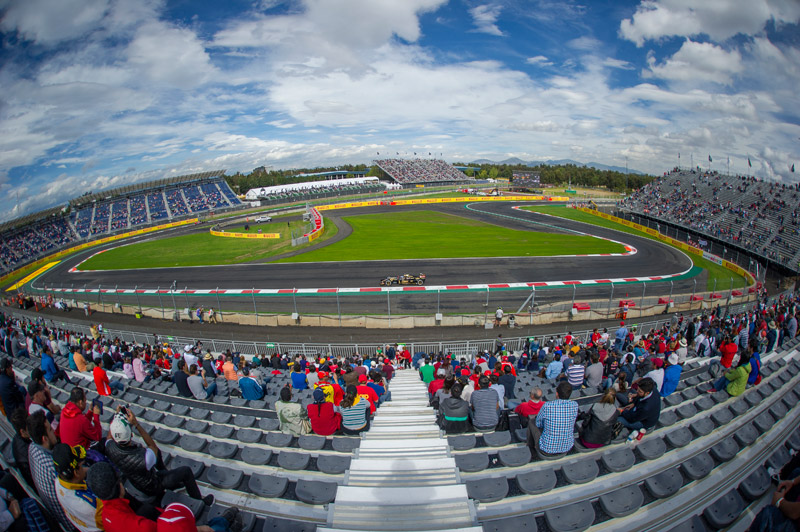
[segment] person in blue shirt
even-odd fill
[[[549,380],[555,380],[563,371],[563,365],[561,361],[561,353],[556,353],[552,362],[548,365],[546,369],[545,378]]]
[[[266,385],[261,385],[254,379],[250,375],[250,371],[248,366],[244,366],[241,371],[243,376],[239,378],[238,383],[243,398],[247,400],[262,400],[266,392]]]
[[[366,384],[375,391],[379,398],[378,407],[382,404],[387,400],[391,399],[391,393],[386,391],[385,387],[383,383],[383,377],[381,373],[377,371],[371,371],[370,374],[371,381]]]
[[[678,355],[675,353],[671,353],[667,359],[667,365],[664,371],[664,377],[661,390],[661,396],[665,397],[675,392],[676,389],[679,382],[682,370],[682,366],[678,364]]]
[[[303,371],[301,364],[296,362],[293,367],[293,371],[291,374],[292,388],[295,390],[304,390],[308,388],[308,385],[306,375]]]
[[[76,347],[71,347],[69,351],[68,358],[68,367],[73,371],[78,371],[78,369],[73,357],[74,357],[74,353],[76,349],[79,349]]]
[[[51,350],[49,346],[45,346],[41,356],[41,360],[40,365],[41,369],[44,373],[45,380],[48,382],[53,382],[62,379],[69,383],[70,381],[65,371],[58,368],[51,353]]]

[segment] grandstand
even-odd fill
[[[796,272],[800,258],[800,184],[791,185],[742,176],[725,176],[717,173],[676,168],[633,193],[619,204],[621,210],[668,222],[705,238],[711,238]]]
[[[355,177],[357,178],[332,179],[317,181],[310,181],[249,189],[245,195],[246,201],[261,201],[267,204],[310,200],[315,199],[341,195],[349,195],[375,193],[385,190],[386,186],[375,177]]]
[[[383,159],[374,161],[386,175],[401,185],[465,182],[474,180],[444,161],[436,159]]]
[[[773,486],[767,468],[782,469],[800,448],[798,339],[787,337],[780,346],[761,355],[760,381],[735,397],[722,390],[709,393],[715,357],[701,357],[690,347],[675,392],[662,397],[658,425],[640,441],[627,441],[625,432],[601,449],[576,445],[565,455],[539,456],[526,445],[526,431],[512,412],[508,428],[448,435],[439,429],[427,390],[416,371],[396,368],[387,388],[393,396],[377,409],[370,428],[359,436],[292,434],[282,430],[276,411],[282,389],[292,382],[290,365],[296,357],[279,353],[305,353],[310,364],[325,365],[316,352],[355,353],[354,346],[301,344],[266,347],[260,343],[205,339],[198,353],[209,347],[215,355],[229,348],[272,378],[262,399],[250,400],[229,395],[239,387],[236,381],[217,376],[218,393],[211,401],[182,396],[169,377],[137,380],[111,370],[109,376],[127,387],[118,396],[97,396],[92,373],[67,369],[72,382],[51,381],[52,401],[65,406],[76,383],[106,405],[100,419],[105,433],[118,404],[129,407],[160,449],[168,468],[190,467],[203,493],[214,494],[217,502],[210,508],[180,492],[167,491],[161,507],[176,500],[189,506],[201,524],[232,506],[241,509],[244,532],[268,530],[417,530],[496,531],[543,530],[557,532],[592,530],[745,530],[757,512],[770,503]],[[63,339],[64,350],[56,349],[55,362],[62,368],[69,368],[67,335],[91,344],[91,328],[76,325],[72,332],[23,320],[14,326]],[[524,364],[515,364],[518,371],[513,393],[523,398],[533,386],[541,386],[546,402],[555,400],[555,383],[539,377]],[[797,302],[792,298],[769,301],[734,316],[745,327],[782,313]],[[138,342],[159,351],[163,341],[141,333],[113,330],[99,343]],[[586,387],[572,391],[580,412],[589,412],[600,397],[600,387]],[[0,421],[0,447],[6,466],[17,467],[11,448],[12,427]],[[32,359],[14,358],[14,371],[27,384],[40,362],[35,354]],[[313,389],[294,389],[292,400],[306,408],[312,403]],[[409,346],[416,358],[433,349],[450,350],[448,344]],[[169,338],[177,353],[196,345],[194,338]],[[668,320],[644,335],[673,335]],[[490,339],[462,355],[471,363],[477,362],[474,352],[493,345]],[[506,340],[512,356],[526,345],[523,338]],[[576,342],[589,342],[591,331],[575,332]],[[541,339],[540,346],[552,353],[557,345]],[[327,364],[344,364],[343,357],[333,354]],[[379,345],[360,345],[361,352],[375,352]],[[688,322],[676,327],[686,333]]]
[[[175,177],[123,187],[97,194],[88,194],[69,201],[69,214],[61,207],[37,213],[0,225],[0,274],[9,271],[33,261],[44,255],[86,239],[98,238],[112,234],[207,212],[237,208],[243,205],[223,179],[224,170]]]

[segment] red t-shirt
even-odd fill
[[[428,391],[430,395],[434,395],[438,390],[442,388],[444,383],[444,379],[442,378],[437,378],[429,384],[428,389]]]
[[[538,403],[531,401],[527,401],[522,403],[515,408],[514,412],[521,416],[525,417],[538,414],[545,402],[540,400]]]
[[[738,353],[738,348],[735,343],[729,342],[720,346],[720,350],[722,354],[720,362],[722,366],[726,368],[730,368],[732,364],[734,356]]]
[[[325,436],[334,434],[340,427],[342,418],[340,413],[334,411],[334,404],[329,402],[324,402],[320,405],[312,404],[307,405],[307,412],[314,433],[318,435]]]
[[[376,406],[379,401],[379,398],[377,394],[370,386],[364,385],[357,385],[356,388],[357,392],[357,396],[363,399],[367,399],[370,403],[370,409],[372,414],[374,414],[376,410]]]
[[[107,532],[129,532],[133,531],[142,532],[157,532],[157,523],[146,518],[136,515],[134,511],[130,508],[130,504],[128,500],[124,498],[118,498],[103,502],[101,513],[104,530]]]

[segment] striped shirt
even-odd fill
[[[471,394],[470,401],[473,411],[473,424],[476,429],[481,429],[494,428],[497,424],[499,420],[498,413],[498,395],[496,391],[491,389],[480,389],[475,391]]]
[[[37,444],[31,443],[28,448],[31,471],[35,486],[46,507],[53,516],[57,518],[61,525],[67,530],[72,530],[73,526],[63,509],[58,499],[55,485],[57,477],[51,451]]]
[[[557,399],[553,401],[545,402],[535,420],[536,426],[542,430],[539,447],[542,452],[550,454],[556,454],[568,452],[574,446],[574,426],[578,411],[578,405],[575,401]]]
[[[568,380],[569,384],[576,388],[580,388],[583,384],[585,373],[585,367],[582,365],[571,364],[566,370],[566,376]]]
[[[363,428],[366,424],[366,413],[368,410],[370,404],[368,400],[357,398],[355,403],[350,407],[346,408],[339,408],[342,415],[342,427],[351,430],[358,430]]]

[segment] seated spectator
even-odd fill
[[[516,385],[516,377],[513,373],[513,366],[505,362],[502,367],[503,374],[498,377],[498,384],[504,387],[504,400],[515,399],[514,389]]]
[[[566,453],[574,447],[574,434],[575,422],[578,411],[578,406],[576,402],[569,400],[573,389],[569,382],[561,382],[556,389],[557,399],[544,404],[535,419],[534,423],[528,423],[527,443],[533,453],[539,452],[545,455],[558,455]]]
[[[708,389],[708,393],[713,393],[719,390],[726,390],[728,394],[735,397],[744,393],[751,370],[750,355],[752,348],[748,347],[748,350],[741,354],[737,366],[727,372],[714,383],[712,388]]]
[[[466,401],[461,398],[463,385],[459,383],[455,383],[450,389],[448,396],[443,398],[439,403],[439,413],[441,417],[441,428],[448,434],[457,434],[466,432],[470,430],[469,418],[470,406]]]
[[[25,390],[21,385],[16,382],[16,377],[13,368],[12,358],[5,358],[0,361],[0,399],[4,412],[9,420],[12,413],[19,407],[25,407]]]
[[[93,369],[95,364],[92,362],[87,362],[85,358],[80,349],[76,349],[73,354],[73,361],[75,366],[75,370],[79,372],[84,373]]]
[[[244,399],[251,400],[262,400],[266,392],[266,386],[258,383],[256,379],[250,376],[250,367],[244,366],[241,371],[242,375],[238,382],[238,385]]]
[[[651,430],[656,426],[660,414],[661,404],[661,398],[654,381],[649,378],[643,378],[639,383],[636,393],[629,395],[629,404],[623,408],[619,408],[620,417],[618,419],[623,426],[631,431],[638,431],[642,429]]]
[[[99,443],[102,438],[102,428],[99,418],[100,410],[99,406],[94,405],[86,413],[87,402],[84,390],[75,386],[70,393],[70,399],[61,412],[59,426],[61,441],[70,446],[81,445],[85,450]]]
[[[106,372],[102,366],[98,365],[92,370],[93,374],[94,380],[98,394],[102,396],[115,395],[118,393],[124,392],[125,388],[124,384],[118,381],[110,381]]]
[[[578,389],[583,388],[585,376],[585,369],[582,356],[579,354],[573,358],[573,362],[564,370],[565,378],[574,389]]]
[[[351,385],[346,388],[345,394],[340,404],[340,410],[342,417],[342,431],[348,435],[357,435],[364,431],[369,429],[370,413],[370,408],[369,401],[359,397],[356,387]]]
[[[429,384],[434,381],[434,376],[435,370],[434,366],[433,366],[426,357],[423,364],[420,368],[419,372],[422,380],[427,384]]]
[[[720,363],[725,369],[730,369],[734,358],[737,353],[739,348],[737,344],[731,340],[730,335],[725,335],[723,340],[719,347],[719,350],[721,354]]]
[[[207,378],[215,378],[218,376],[214,362],[213,356],[209,350],[203,357],[202,370],[204,370]]]
[[[603,396],[599,402],[594,403],[589,411],[584,413],[579,414],[578,418],[584,420],[579,432],[580,443],[588,448],[598,448],[609,444],[613,438],[613,430],[618,418],[619,414],[615,406],[616,394],[613,390],[609,389]]]
[[[233,356],[227,356],[223,365],[222,370],[225,378],[230,381],[235,381],[239,378],[236,367],[233,362]]]
[[[308,384],[307,380],[306,375],[303,371],[300,363],[295,363],[293,366],[293,371],[291,375],[292,388],[296,390],[304,390],[308,388]]]
[[[529,391],[529,400],[521,403],[514,408],[514,412],[518,414],[523,427],[527,427],[530,416],[536,416],[539,412],[544,404],[543,397],[543,391],[538,386]]]
[[[379,371],[372,371],[370,374],[370,381],[366,384],[375,392],[378,397],[378,402],[377,406],[379,406],[385,401],[391,399],[391,393],[386,390],[383,373]]]
[[[561,353],[556,353],[552,361],[548,365],[545,370],[544,378],[553,381],[558,378],[561,374],[563,369],[563,364],[561,361]]]
[[[49,422],[53,425],[53,428],[58,435],[58,419],[53,410],[57,409],[56,405],[51,403],[51,408],[49,408],[45,405],[47,398],[44,385],[37,381],[33,380],[28,384],[28,396],[32,399],[27,411],[29,415],[41,410]]]
[[[342,416],[332,402],[325,401],[325,394],[322,389],[316,388],[313,393],[313,403],[307,406],[307,414],[311,424],[312,430],[316,435],[326,436],[331,435],[340,430],[342,420]]]
[[[441,404],[441,401],[451,395],[451,390],[456,381],[455,377],[451,375],[451,376],[446,377],[443,381],[442,387],[437,390],[434,395],[432,399],[431,403],[434,408],[438,409]]]
[[[490,381],[488,377],[482,376],[479,380],[479,388],[472,393],[470,399],[470,403],[472,415],[472,423],[475,429],[479,431],[490,431],[495,429],[499,420],[499,398],[497,392],[490,388]]]
[[[139,515],[131,508],[131,503],[126,496],[124,487],[114,466],[107,462],[97,462],[89,468],[86,477],[86,485],[93,494],[103,502],[100,512],[104,532],[129,532],[133,531],[152,532],[157,532],[157,526],[155,521]]]
[[[658,390],[662,389],[664,378],[664,368],[663,370],[664,360],[661,358],[656,358],[651,359],[652,364],[652,368],[645,374],[643,378],[651,378],[655,383]],[[638,385],[638,380],[632,384]]]
[[[200,400],[207,400],[213,398],[217,391],[217,383],[215,382],[207,383],[204,370],[201,376],[198,373],[198,369],[196,364],[191,364],[189,371],[189,375],[187,379],[187,384],[194,398]]]
[[[135,380],[139,382],[144,382],[146,378],[146,374],[143,361],[142,360],[139,351],[135,350],[132,356],[132,368]]]
[[[315,389],[319,388],[322,389],[325,394],[325,399],[327,402],[331,402],[336,406],[338,406],[343,398],[344,393],[340,385],[334,382],[329,382],[329,377],[328,372],[322,371],[317,372],[319,380],[315,385]]]
[[[31,439],[31,443],[29,447],[29,462],[35,487],[45,506],[65,530],[72,530],[73,526],[66,514],[59,501],[56,489],[57,476],[52,451],[58,441],[50,423],[46,419],[42,411],[29,416],[27,422],[27,431]]]
[[[31,441],[27,428],[27,424],[28,414],[23,407],[19,407],[12,413],[10,421],[15,430],[15,434],[12,439],[12,456],[17,467],[28,485],[35,486],[31,474],[28,449],[30,445]]]
[[[186,370],[185,362],[181,358],[177,363],[176,370],[173,374],[172,379],[176,386],[180,397],[189,398],[193,397],[192,391],[188,384],[188,380],[189,376]]]
[[[56,364],[49,346],[45,346],[41,355],[40,367],[44,373],[44,378],[49,382],[55,382],[62,380],[69,382],[71,382],[65,371],[59,368]]]
[[[679,383],[682,371],[682,367],[679,362],[679,355],[676,353],[672,353],[667,359],[667,365],[664,371],[663,382],[661,389],[661,396],[664,397],[668,396],[675,392]]]
[[[280,401],[276,402],[275,408],[280,425],[280,431],[297,436],[310,433],[310,424],[307,417],[306,411],[301,404],[291,401],[292,397],[291,388],[287,386],[280,390]]]
[[[590,356],[590,365],[585,370],[585,385],[591,388],[600,386],[603,379],[603,366],[600,362],[599,353],[593,352]]]
[[[52,450],[52,457],[57,473],[56,492],[59,502],[70,521],[80,532],[99,532],[103,530],[101,512],[102,504],[89,489],[85,482],[87,467],[85,462],[86,452],[82,446],[72,447],[63,443],[57,443]]]
[[[160,450],[148,432],[142,428],[132,411],[127,409],[117,411],[111,423],[105,451],[107,456],[138,493],[137,500],[140,496],[151,499],[155,505],[159,505],[165,491],[184,488],[189,496],[197,500],[202,500],[207,507],[214,503],[214,496],[210,494],[203,497],[198,487],[191,468],[184,466],[173,469],[166,469],[162,460]],[[143,447],[132,441],[132,431],[134,427],[147,447]]]

